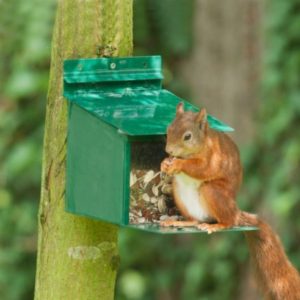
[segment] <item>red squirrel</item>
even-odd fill
[[[280,240],[267,223],[255,215],[239,210],[236,203],[236,197],[242,181],[242,167],[238,148],[229,136],[223,132],[216,131],[210,128],[207,119],[206,109],[201,109],[199,113],[184,110],[183,103],[179,103],[176,110],[176,117],[168,128],[167,135],[166,151],[170,156],[161,163],[161,171],[173,177],[172,185],[174,200],[181,213],[187,221],[179,221],[169,220],[161,221],[161,226],[195,226],[209,233],[235,226],[257,226],[259,230],[255,231],[244,231],[249,247],[251,256],[254,263],[258,282],[264,294],[265,299],[272,300],[300,300],[300,275],[287,258]]]

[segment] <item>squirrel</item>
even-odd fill
[[[242,167],[238,148],[231,138],[223,132],[217,131],[209,127],[206,110],[202,108],[197,114],[191,111],[184,111],[183,103],[179,103],[176,109],[176,114],[175,118],[168,128],[167,133],[166,151],[170,156],[161,162],[161,171],[173,177],[172,185],[174,200],[176,205],[186,221],[165,220],[160,222],[161,226],[195,226],[201,230],[211,233],[236,226],[256,226],[258,231],[244,231],[249,248],[251,257],[254,264],[258,282],[266,300],[300,300],[300,277],[298,272],[289,261],[278,236],[274,233],[269,225],[256,215],[239,210],[236,203],[236,197],[242,182]]]

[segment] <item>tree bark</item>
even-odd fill
[[[195,42],[192,55],[182,64],[182,75],[189,84],[196,103],[207,108],[208,112],[226,122],[237,130],[232,134],[238,144],[243,145],[249,143],[254,134],[254,117],[258,106],[259,88],[262,67],[261,63],[262,47],[262,29],[263,1],[257,0],[230,0],[226,1],[210,0],[197,0],[195,8],[195,23],[194,27],[195,37]]]
[[[94,300],[99,299],[113,299],[116,273],[118,268],[119,258],[117,248],[117,239],[118,227],[113,225],[69,214],[64,211],[67,110],[67,104],[62,95],[63,82],[62,78],[63,66],[63,60],[69,58],[94,57],[98,54],[112,56],[126,56],[132,53],[132,0],[59,0],[52,44],[52,54],[49,86],[46,115],[42,177],[41,198],[38,218],[39,224],[38,250],[35,294],[35,300],[74,299]]]

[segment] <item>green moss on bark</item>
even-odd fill
[[[118,228],[112,225],[68,214],[64,210],[67,114],[67,103],[62,97],[62,72],[63,60],[69,58],[96,57],[97,53],[118,56],[130,55],[132,51],[132,0],[59,0],[52,44],[52,55],[49,88],[47,104],[42,177],[41,199],[38,219],[39,225],[38,251],[35,294],[35,300],[74,299],[94,300],[99,299],[113,299],[116,273],[119,260],[117,248],[117,236]]]

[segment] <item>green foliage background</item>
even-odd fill
[[[25,1],[11,0],[0,2],[0,139],[0,299],[6,300],[23,299],[32,299],[35,267],[37,218],[37,206],[39,199],[41,168],[41,158],[45,102],[48,81],[50,50],[50,44],[55,6],[55,1],[49,0],[37,0]]]
[[[32,299],[35,265],[37,208],[39,199],[43,127],[50,57],[50,45],[56,0],[35,0],[25,1],[11,0],[0,2],[0,215],[0,300]],[[254,143],[242,151],[246,173],[244,187],[239,200],[247,210],[262,210],[276,222],[289,255],[295,265],[300,269],[299,239],[300,233],[300,219],[296,217],[300,206],[299,164],[300,156],[300,132],[298,128],[300,121],[300,35],[300,4],[298,0],[283,1],[275,0],[267,4],[265,11],[265,32],[264,69],[262,87],[262,97],[256,122],[257,134]],[[123,300],[138,299],[210,299],[237,299],[238,289],[248,262],[248,252],[242,235],[237,233],[224,234],[165,237],[133,231],[122,230],[120,234],[121,267],[117,288],[117,299]],[[192,47],[192,26],[194,1],[173,0],[135,0],[135,54],[164,54],[165,65],[166,87],[187,98],[189,94],[187,86],[180,78],[178,62],[189,54]]]

